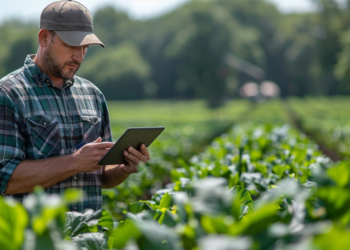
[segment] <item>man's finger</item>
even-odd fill
[[[114,143],[112,142],[101,142],[99,143],[91,143],[90,145],[95,148],[100,149],[109,148],[113,147]]]
[[[132,147],[129,147],[127,151],[130,153],[131,153],[138,157],[142,156],[146,156],[147,155],[142,152],[142,146],[140,150],[138,150]],[[147,152],[148,154],[148,151],[146,148]]]
[[[94,141],[91,143],[97,143],[102,142],[102,138],[100,137],[99,137]]]
[[[147,162],[147,156],[142,153],[139,151],[131,147],[128,150],[129,154],[131,154],[136,157],[139,161]]]
[[[145,159],[145,160],[142,161],[145,163],[147,163],[150,159],[151,158],[147,147],[143,144],[140,149],[141,149],[141,153],[144,155]]]
[[[141,151],[143,155],[148,156],[149,154],[149,152],[147,148],[144,144],[142,144],[140,150],[141,148]]]
[[[140,161],[140,159],[134,155],[126,151],[124,151],[124,156],[135,164],[138,164]]]

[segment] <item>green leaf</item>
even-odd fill
[[[63,197],[64,202],[67,204],[73,203],[78,201],[82,199],[83,195],[83,191],[82,190],[74,189],[69,189],[65,190]]]
[[[233,194],[227,191],[227,181],[223,178],[206,178],[208,179],[200,180],[195,182],[195,196],[190,199],[190,202],[194,211],[199,214],[207,214],[216,215],[222,213],[227,213],[231,210],[232,198]]]
[[[201,238],[199,241],[199,246],[201,250],[225,250],[229,249],[238,250],[248,250],[253,249],[253,244],[252,240],[247,237],[248,238],[237,238],[224,235],[209,235],[211,236],[206,236]]]
[[[157,209],[167,208],[167,209],[171,207],[172,205],[172,197],[167,193],[165,194],[164,194],[160,202],[159,208]]]
[[[287,165],[281,166],[283,165],[275,165],[272,170],[274,173],[281,177],[283,177],[283,174],[284,176],[286,170],[290,170],[291,168],[291,167]]]
[[[334,180],[337,185],[341,187],[344,187],[348,185],[350,181],[350,166],[349,164],[344,162],[345,163],[341,163],[327,170],[327,175],[333,180]]]
[[[233,174],[231,174],[229,178],[229,188],[231,188],[239,184],[240,181],[239,174],[237,173]]]
[[[105,234],[101,233],[83,233],[71,238],[73,242],[77,244],[80,249],[99,250],[103,250],[108,249],[107,240]]]
[[[277,221],[278,218],[277,213],[278,204],[272,203],[271,204],[267,204],[254,211],[252,211],[249,213],[241,220],[237,223],[235,223],[230,227],[229,232],[230,235],[242,235],[240,234],[251,235],[256,234],[263,231],[267,229],[268,226]]]
[[[177,222],[175,218],[175,215],[170,212],[171,211],[166,210],[161,216],[159,220],[158,221],[160,225],[165,225],[169,227],[175,227],[177,224]]]
[[[176,161],[178,161],[179,165],[185,169],[190,177],[192,177],[192,175],[193,175],[191,170],[190,169],[188,164],[184,159],[180,158]]]
[[[174,233],[165,227],[161,227],[156,223],[152,221],[139,221],[134,224],[138,228],[141,233],[141,237],[137,238],[137,244],[141,250],[148,250],[153,249],[162,250],[162,249],[166,250],[170,249],[174,250],[178,250],[183,249],[180,247],[180,243],[178,239],[174,234]]]
[[[91,210],[87,210],[85,213],[69,212],[66,213],[66,220],[64,234],[73,237],[79,234],[91,232],[98,232],[100,227],[105,231],[112,232],[113,228],[113,220],[111,214],[107,210],[101,209],[102,210],[95,211]]]
[[[203,215],[201,218],[201,225],[204,230],[209,234],[227,234],[228,232],[229,225],[233,223],[233,218],[229,216],[225,216],[219,215],[221,216],[207,216]]]
[[[97,225],[102,227],[102,230],[108,232],[108,233],[113,231],[114,225],[113,219],[111,213],[108,211],[104,209],[102,209],[101,215],[102,215],[98,221],[98,223]]]
[[[288,198],[283,198],[282,203],[280,205],[281,208],[284,209],[289,210],[287,211],[292,211],[292,200]]]
[[[237,200],[240,205],[250,206],[253,202],[253,199],[252,199],[250,194],[249,191],[244,188],[239,186],[236,186],[232,189],[236,192],[236,196],[235,200]]]
[[[266,165],[262,163],[256,163],[255,166],[256,171],[259,172],[265,176],[265,174],[269,173],[268,172]]]
[[[150,204],[150,202],[144,201],[139,201],[141,202],[136,202],[129,204],[129,208],[131,213],[136,214],[141,212],[145,210],[151,210],[158,209],[158,206],[155,204]]]
[[[138,229],[134,224],[135,223],[129,220],[128,220],[120,223],[113,233],[112,236],[114,238],[113,243],[113,249],[121,249],[125,247],[127,243],[131,240],[137,240],[141,235]]]
[[[248,209],[253,203],[253,201],[249,192],[245,189],[239,186],[236,186],[230,190],[234,192],[234,196],[232,204],[232,214],[236,220],[238,220],[244,216],[248,211]]]
[[[325,202],[325,207],[329,218],[333,219],[337,219],[342,216],[349,211],[350,203],[350,194],[348,189],[345,189],[337,187],[323,187],[318,189],[316,193],[319,198],[324,202]]]
[[[321,250],[330,250],[328,249],[337,250],[348,250],[350,245],[350,231],[346,229],[338,228],[335,225],[329,232],[315,236],[314,243]]]
[[[24,240],[24,230],[28,223],[28,216],[25,210],[22,205],[12,200],[5,200],[0,196],[0,249],[20,249]]]

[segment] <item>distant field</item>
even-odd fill
[[[334,97],[328,98],[324,97],[314,98],[303,98],[305,99],[296,98],[289,100],[289,104],[294,113],[300,127],[316,140],[318,143],[322,144],[332,151],[335,159],[350,159],[350,98],[345,96],[340,97]],[[338,155],[334,155],[335,152]]]
[[[189,138],[193,139],[209,133],[214,134],[221,132],[230,125],[237,124],[244,122],[249,122],[283,124],[292,122],[292,125],[297,125],[310,135],[313,139],[329,148],[340,155],[340,157],[350,158],[350,99],[347,97],[309,97],[307,98],[291,98],[285,102],[278,100],[271,100],[266,102],[253,104],[247,100],[233,100],[229,102],[225,106],[218,109],[207,109],[205,101],[116,101],[108,102],[111,120],[113,136],[115,140],[121,135],[126,128],[134,126],[165,126],[167,129],[164,135],[172,132],[176,128],[187,132]]]
[[[244,112],[249,109],[250,103],[244,100],[235,100],[229,102],[226,106],[216,109],[208,109],[204,101],[109,101],[108,105],[112,127],[113,137],[117,139],[126,128],[136,126],[160,126],[193,125],[207,123],[212,124],[214,130],[217,124],[220,128],[221,127],[220,123],[230,124],[241,117]]]
[[[108,102],[108,105],[112,123],[128,122],[133,123],[141,123],[149,124],[161,122],[196,122],[218,120],[234,120],[235,117],[248,108],[249,104],[246,100],[235,100],[229,102],[226,106],[216,109],[208,109],[204,101],[112,101]]]

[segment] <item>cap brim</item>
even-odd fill
[[[102,46],[102,47],[106,47],[105,46],[97,37],[94,33],[82,31],[55,31],[62,41],[71,46],[82,46],[92,44],[98,44]]]

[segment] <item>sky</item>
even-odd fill
[[[126,11],[129,15],[131,17],[135,19],[146,19],[158,16],[170,11],[179,6],[189,1],[187,0],[113,0],[78,0],[83,4],[93,13],[100,8],[107,5],[111,5]],[[27,21],[38,21],[41,12],[44,7],[54,0],[14,0],[10,1],[0,0],[0,24],[9,19],[21,19]],[[274,3],[283,13],[300,12],[306,12],[313,11],[315,7],[313,5],[311,0],[267,0]],[[233,0],[236,1],[245,1],[243,0]]]

